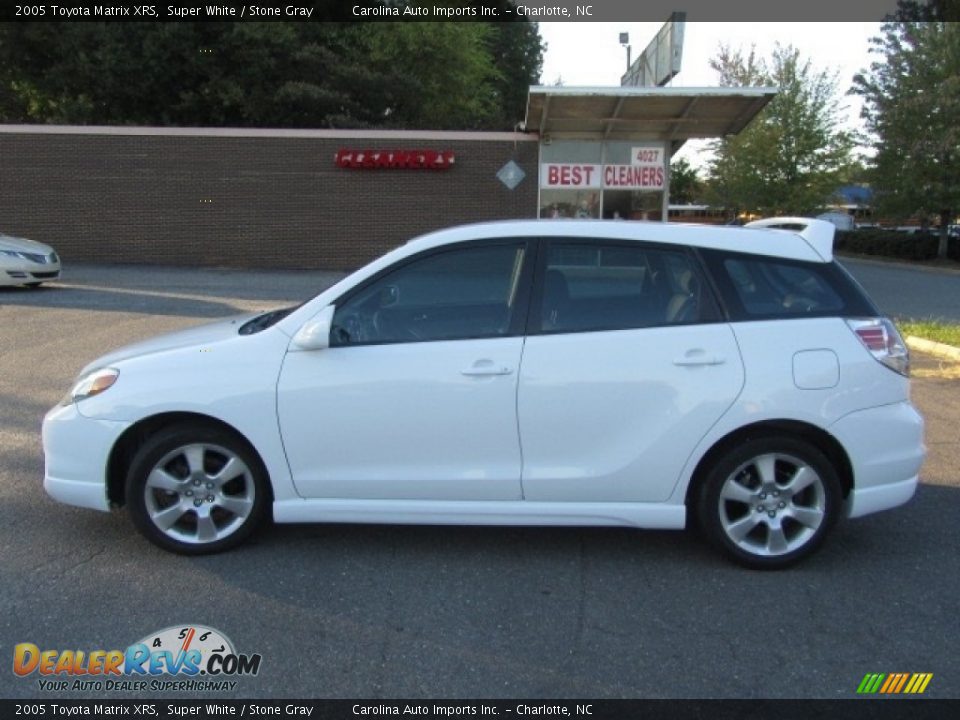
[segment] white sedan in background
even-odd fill
[[[59,279],[61,268],[60,258],[52,247],[29,239],[13,237],[0,233],[0,286],[11,286],[24,285],[35,288],[44,282]]]

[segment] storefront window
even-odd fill
[[[602,162],[602,143],[598,141],[578,140],[542,140],[540,147],[541,163],[591,163],[598,164]]]
[[[540,218],[600,218],[601,196],[601,190],[550,190],[542,189],[540,196]]]
[[[604,205],[603,218],[610,219],[644,220],[655,221],[660,220],[662,215],[662,192],[625,191],[608,189],[604,191],[603,201]]]
[[[601,217],[602,193],[600,183],[600,168],[602,161],[602,143],[590,141],[553,141],[541,143],[541,186],[539,214],[541,218],[590,218],[597,219]]]

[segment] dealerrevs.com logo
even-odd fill
[[[260,654],[238,654],[231,641],[221,632],[213,628],[193,624],[173,626],[147,636],[123,650],[72,650],[42,649],[32,642],[20,643],[14,646],[13,670],[16,675],[26,678],[36,675],[39,691],[85,690],[90,691],[233,691],[238,683],[236,676],[256,676],[259,672],[262,658]]]

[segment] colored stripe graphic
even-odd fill
[[[886,676],[884,673],[867,673],[856,691],[861,694],[874,694],[879,688],[880,684]]]
[[[863,678],[856,691],[859,694],[923,694],[933,677],[933,673],[867,673]]]
[[[908,680],[909,674],[905,673],[901,673],[898,678],[896,682],[889,691],[891,693],[900,693],[907,680]]]
[[[925,691],[933,676],[933,673],[917,673],[912,677],[910,685],[913,685],[912,689],[905,691],[913,694],[921,694]]]

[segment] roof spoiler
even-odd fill
[[[819,255],[827,262],[833,260],[833,242],[836,228],[834,224],[823,220],[800,217],[777,217],[775,218],[767,218],[747,223],[744,227],[753,228],[764,228],[791,231],[801,236],[812,248]]]

